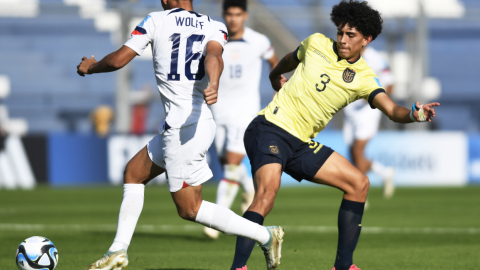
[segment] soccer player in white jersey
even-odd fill
[[[211,227],[230,235],[238,235],[249,238],[259,243],[264,251],[267,262],[278,260],[284,231],[279,227],[264,227],[237,215],[227,208],[202,200],[201,186],[213,176],[206,160],[206,153],[213,141],[216,127],[210,109],[206,106],[216,102],[219,81],[223,68],[222,52],[228,38],[224,24],[214,21],[210,17],[194,12],[192,6],[192,0],[161,0],[164,11],[150,13],[134,30],[131,37],[123,47],[97,62],[93,56],[89,59],[85,57],[77,67],[79,75],[116,71],[123,67],[137,55],[141,55],[149,43],[152,47],[155,73],[159,91],[166,113],[164,124],[159,127],[159,133],[147,145],[128,162],[124,175],[124,194],[118,221],[117,233],[113,243],[106,254],[87,268],[101,270],[118,270],[126,268],[128,264],[127,250],[143,206],[145,184],[158,175],[166,171],[169,189],[180,217]]]
[[[364,155],[364,150],[367,144],[376,134],[380,124],[382,113],[380,110],[372,110],[367,101],[362,99],[354,102],[347,106],[344,110],[345,115],[344,122],[343,131],[345,142],[348,144],[353,162],[360,171],[364,174],[371,170],[382,178],[383,182],[383,193],[385,198],[389,198],[393,196],[394,190],[394,184],[393,179],[395,171],[392,167],[387,167],[376,161],[370,161]],[[367,46],[362,51],[362,56],[366,62],[373,70],[377,76],[381,84],[385,89],[387,95],[390,95],[394,83],[394,79],[386,60],[381,54],[371,47]]]
[[[260,96],[259,87],[262,69],[262,61],[266,59],[272,69],[276,66],[278,60],[268,37],[244,26],[248,17],[246,0],[225,0],[223,4],[223,16],[227,27],[229,38],[228,43],[224,49],[224,71],[220,79],[220,97],[217,103],[211,106],[217,128],[215,140],[215,147],[223,167],[224,175],[218,186],[216,204],[230,208],[237,194],[240,184],[243,189],[242,206],[242,212],[245,212],[252,202],[255,193],[253,180],[249,175],[245,166],[242,161],[246,153],[243,141],[244,134],[248,125],[260,110]],[[216,239],[220,233],[216,230],[206,227],[204,233],[211,238]]]

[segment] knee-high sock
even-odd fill
[[[335,270],[348,270],[353,263],[353,253],[356,247],[361,231],[361,224],[365,203],[356,202],[343,199],[339,212],[338,221],[338,226],[339,234],[337,252],[335,263]]]
[[[117,227],[117,231],[115,239],[112,245],[109,250],[111,252],[117,251],[121,249],[127,250],[130,243],[138,220],[140,215],[143,208],[144,200],[144,195],[145,185],[141,184],[124,184],[124,191],[123,200],[121,205]]]
[[[216,204],[223,206],[227,208],[230,208],[238,192],[239,188],[239,180],[240,182],[242,172],[240,166],[229,164],[225,164],[223,167],[224,174],[224,178],[220,182],[217,191],[217,197]]]
[[[260,225],[237,215],[229,209],[206,201],[203,201],[197,214],[195,222],[215,229],[229,235],[233,235],[245,237],[253,240],[261,244],[264,244],[268,242],[270,238],[270,234],[266,228]]]
[[[253,201],[255,195],[255,191],[252,177],[248,174],[247,169],[243,163],[239,165],[239,170],[241,170],[242,171],[240,180],[240,184],[242,187],[244,191],[242,195],[242,200],[241,209],[244,214],[248,209]]]
[[[246,166],[243,163],[239,165],[239,171],[241,171],[240,175],[241,175],[240,179],[240,183],[245,193],[255,193],[253,181],[252,177],[248,174]]]
[[[231,206],[238,192],[239,188],[239,183],[234,181],[231,181],[227,179],[222,179],[219,184],[217,191],[217,192],[216,204],[227,208],[231,208]]]
[[[372,171],[383,179],[385,179],[387,176],[388,178],[388,172],[387,167],[386,167],[382,164],[376,161],[372,161],[371,165],[371,169]]]
[[[255,244],[255,242],[249,239],[243,237],[237,236],[236,246],[234,260],[231,267],[231,270],[236,270],[237,268],[241,268],[247,264],[247,261],[250,256]],[[246,211],[243,216],[244,218],[256,223],[263,225],[264,217],[258,213],[251,211]]]

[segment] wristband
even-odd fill
[[[409,116],[410,116],[410,119],[415,122],[424,122],[426,121],[425,112],[424,114],[423,104],[420,105],[420,109],[418,109],[418,111],[419,121],[416,120],[413,113],[414,113],[415,110],[417,110],[416,105],[416,101],[412,106],[412,110]]]

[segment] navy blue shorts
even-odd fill
[[[272,163],[277,163],[282,165],[282,170],[298,181],[304,180],[312,180],[318,171],[334,151],[328,147],[312,140],[308,144],[302,141],[281,128],[270,122],[262,115],[255,118],[249,125],[245,133],[244,142],[247,154],[250,160],[252,171],[252,175],[255,175],[256,171],[264,165]]]

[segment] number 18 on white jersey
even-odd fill
[[[208,85],[208,79],[205,72],[204,62],[207,43],[213,41],[220,43],[222,47],[226,45],[228,37],[226,28],[224,24],[213,20],[208,16],[191,11],[187,11],[180,8],[151,13],[133,30],[131,38],[124,44],[132,49],[140,56],[150,43],[153,51],[153,63],[158,87],[166,113],[166,122],[169,126],[177,128],[195,123],[202,119],[210,119],[212,115],[203,97],[203,92]]]

